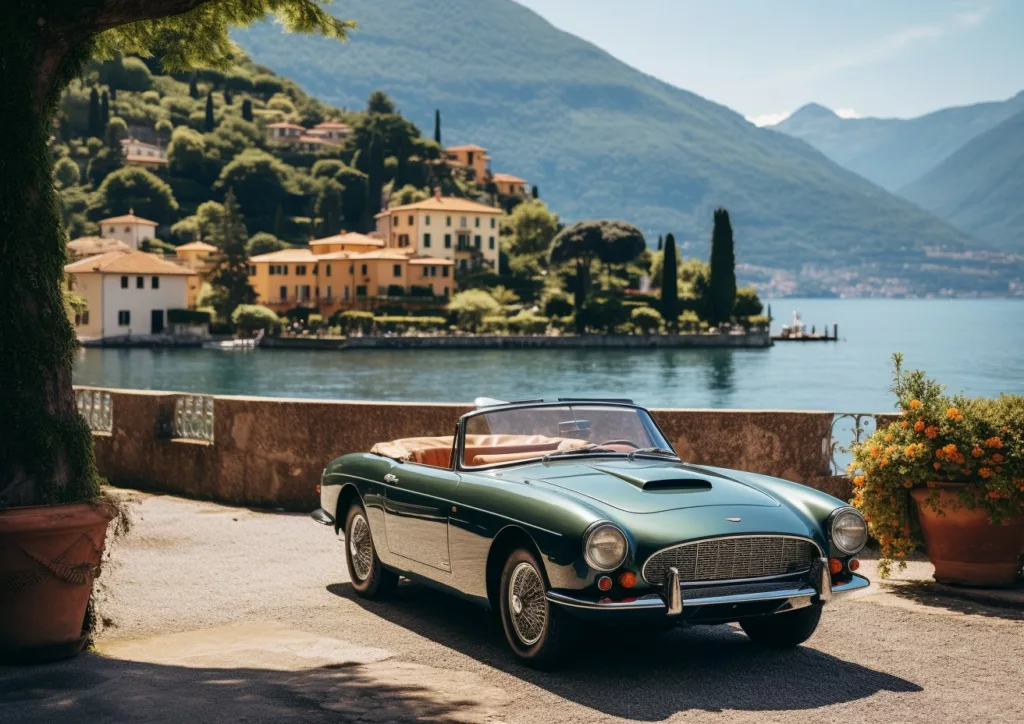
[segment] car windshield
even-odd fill
[[[630,407],[593,404],[568,404],[496,409],[475,414],[466,419],[461,454],[461,465],[466,468],[478,467],[539,459],[568,458],[581,455],[638,454],[662,455],[673,450],[645,410]]]

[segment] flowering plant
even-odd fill
[[[901,569],[907,567],[903,558],[921,542],[911,520],[910,489],[925,488],[932,490],[924,503],[941,515],[940,492],[943,488],[957,492],[953,507],[984,508],[994,525],[1024,509],[1024,395],[1003,395],[995,399],[945,395],[945,387],[926,377],[923,371],[903,371],[901,354],[894,354],[894,384],[892,388],[901,417],[876,431],[852,449],[853,459],[848,469],[854,488],[853,505],[860,509],[881,549],[880,574],[888,577],[894,563]]]

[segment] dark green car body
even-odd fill
[[[454,454],[448,470],[366,453],[348,454],[329,463],[321,480],[321,508],[312,516],[324,524],[343,525],[348,506],[359,501],[367,512],[374,546],[383,566],[400,574],[495,608],[500,570],[510,549],[527,545],[543,564],[549,598],[575,616],[615,621],[675,616],[681,621],[716,623],[769,613],[781,607],[823,602],[836,595],[869,585],[849,568],[853,557],[834,546],[828,529],[834,514],[850,506],[814,488],[762,475],[688,464],[667,456],[592,453],[463,470]],[[793,539],[815,546],[814,564],[779,575],[732,580],[681,582],[682,611],[672,605],[666,581],[645,579],[645,563],[658,552],[698,542],[747,539]],[[594,525],[607,521],[622,529],[628,541],[627,559],[613,572],[593,570],[584,556],[584,539]],[[620,584],[622,573],[634,572],[637,583],[628,589]],[[609,590],[600,590],[597,580],[604,575],[613,579]],[[454,440],[457,453],[465,427],[464,417]],[[840,572],[828,572],[829,561],[839,561]]]

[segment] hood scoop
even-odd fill
[[[641,485],[641,489],[648,492],[676,492],[706,490],[710,490],[712,486],[711,482],[707,480],[698,478],[664,478],[666,479],[648,480]]]
[[[636,471],[610,465],[593,465],[592,467],[604,473],[612,475],[646,492],[694,492],[712,489],[712,483],[709,479],[689,474],[675,466],[647,468]]]

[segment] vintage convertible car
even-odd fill
[[[839,595],[870,585],[855,572],[868,532],[860,512],[811,487],[761,475],[687,464],[679,460],[648,411],[627,401],[561,399],[512,403],[484,400],[459,420],[454,437],[426,437],[379,443],[367,453],[348,454],[328,464],[320,484],[321,506],[312,517],[344,533],[346,562],[354,590],[367,599],[386,596],[403,576],[462,596],[498,610],[510,648],[526,663],[543,667],[561,659],[584,622],[648,625],[739,623],[752,641],[769,646],[794,647],[809,638],[818,625],[822,605]]]

